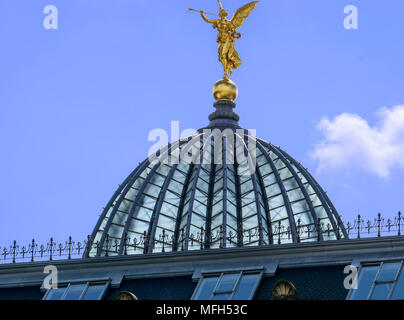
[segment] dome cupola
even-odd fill
[[[210,115],[210,125],[187,139],[173,143],[139,165],[119,187],[105,208],[93,232],[92,238],[98,245],[85,255],[91,256],[145,254],[197,250],[222,249],[241,247],[279,245],[290,243],[321,241],[348,238],[335,208],[324,191],[307,170],[284,150],[254,136],[238,126],[238,116],[233,111],[235,104],[231,101],[216,101],[216,111]]]

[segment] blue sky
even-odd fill
[[[189,6],[217,12],[217,0],[68,0],[1,0],[0,5],[0,178],[0,246],[10,244],[14,239],[27,244],[33,237],[43,242],[51,236],[63,241],[70,235],[83,240],[92,230],[104,206],[117,187],[139,162],[146,158],[152,143],[147,140],[149,132],[156,128],[170,129],[170,121],[179,119],[181,129],[204,127],[213,108],[211,92],[212,84],[223,75],[217,59],[216,33],[196,14],[186,12]],[[386,217],[393,217],[403,206],[404,119],[401,105],[404,105],[404,3],[399,0],[329,0],[262,0],[240,30],[244,37],[238,41],[237,48],[244,63],[232,76],[239,88],[237,107],[243,127],[256,129],[258,136],[280,146],[310,169],[328,194],[345,220],[349,220],[359,213],[372,220],[380,210]],[[344,30],[344,6],[356,5],[359,11],[359,30]],[[45,30],[43,8],[50,3],[58,8],[58,30]],[[242,0],[222,0],[223,4],[231,13],[248,1]]]

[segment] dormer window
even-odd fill
[[[193,295],[192,300],[252,300],[263,274],[262,271],[233,271],[235,272],[211,273],[212,274],[207,273],[203,274]]]
[[[108,287],[109,287],[109,282],[86,282],[70,283],[63,285],[56,289],[51,289],[47,291],[42,300],[101,300],[104,296]]]

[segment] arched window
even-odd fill
[[[138,298],[132,293],[128,291],[122,291],[116,296],[115,300],[138,300]]]
[[[297,291],[295,287],[290,281],[284,280],[279,280],[275,285],[272,291],[272,300],[297,300],[298,296]]]

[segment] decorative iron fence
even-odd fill
[[[251,246],[280,245],[295,242],[326,241],[346,239],[346,235],[351,239],[402,235],[403,221],[401,212],[392,219],[384,219],[380,213],[373,221],[369,220],[365,221],[360,215],[352,222],[344,223],[339,219],[336,233],[330,224],[324,225],[320,220],[316,223],[303,225],[298,219],[295,236],[297,241],[293,241],[293,235],[290,226],[284,226],[281,221],[276,222],[269,231],[256,228],[244,231],[240,234],[231,231],[224,236],[222,226],[215,232],[208,234],[202,227],[197,234],[190,234],[188,240],[190,248],[203,250],[217,248],[245,246]],[[138,236],[132,238],[125,236],[123,240],[106,237],[104,244],[101,246],[99,241],[93,241],[89,235],[86,241],[78,242],[74,241],[70,236],[67,242],[56,243],[52,237],[46,245],[39,244],[33,239],[30,244],[21,246],[15,241],[8,247],[0,247],[0,264],[24,262],[64,260],[69,260],[85,257],[102,256],[131,255],[137,254],[179,251],[184,251],[185,230],[181,230],[179,240],[169,236],[164,230],[159,236],[151,242],[146,232]],[[152,244],[152,251],[148,248]]]

